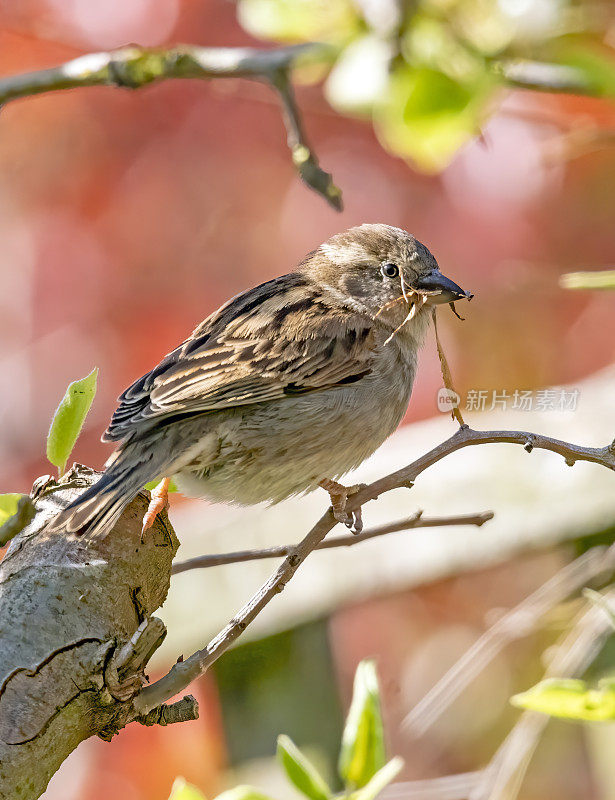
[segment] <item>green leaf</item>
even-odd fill
[[[393,50],[392,43],[373,34],[367,34],[354,41],[344,49],[330,72],[325,87],[325,95],[330,105],[341,114],[353,114],[361,116],[370,114],[374,104],[386,90],[389,78],[389,68]]]
[[[271,798],[253,787],[248,785],[240,785],[218,795],[215,800],[271,800]]]
[[[389,86],[382,103],[374,109],[374,122],[376,131],[383,145],[396,154],[413,162],[417,167],[426,172],[437,172],[447,167],[459,148],[479,133],[488,101],[496,84],[496,79],[486,71],[467,79],[455,78],[440,70],[428,66],[413,68],[406,64],[401,64],[394,69],[390,76]]]
[[[0,494],[0,525],[4,525],[7,520],[17,512],[19,499],[25,495],[17,493],[8,493],[6,494]]]
[[[511,698],[511,703],[518,707],[551,715],[570,719],[592,721],[615,720],[615,682],[612,678],[601,681],[598,689],[589,688],[585,681],[569,679],[552,679],[544,680],[528,690]]]
[[[322,42],[342,42],[351,39],[360,28],[360,18],[351,0],[240,0],[237,11],[240,24],[250,33],[256,37],[287,42],[315,41]]]
[[[151,491],[160,483],[160,479],[156,479],[147,483],[144,487],[146,490]],[[167,491],[170,493],[178,492],[179,490],[175,482],[171,480]]]
[[[56,466],[62,475],[96,393],[98,368],[95,368],[89,375],[70,384],[52,419],[47,441],[47,456],[49,461]]]
[[[30,496],[14,493],[0,494],[0,547],[5,545],[8,541],[28,524],[33,518],[36,510]]]
[[[562,288],[569,289],[586,289],[611,290],[615,289],[615,270],[603,270],[601,271],[592,271],[568,273],[561,276],[559,283]]]
[[[277,756],[287,775],[296,788],[312,800],[328,800],[333,796],[330,788],[313,765],[288,736],[280,735],[277,741]]]
[[[396,757],[392,759],[374,775],[366,785],[351,794],[352,800],[374,800],[387,785],[394,780],[404,766],[404,760],[400,757]]]
[[[558,63],[577,69],[586,83],[586,92],[594,96],[615,97],[615,50],[598,42],[585,39],[581,37],[563,37],[556,45],[555,49],[556,59]]]
[[[196,786],[187,783],[183,777],[177,777],[173,784],[169,798],[169,800],[206,800],[205,796]]]
[[[348,787],[364,787],[385,765],[384,733],[380,705],[380,694],[375,663],[371,660],[365,660],[359,663],[355,675],[353,697],[343,733],[339,762],[339,773]]]

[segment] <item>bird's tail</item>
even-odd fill
[[[106,470],[97,482],[85,491],[57,515],[47,526],[48,531],[86,535],[90,538],[102,538],[114,527],[126,506],[147,482],[163,474],[168,462],[163,459],[156,459],[152,452],[141,448],[138,443],[131,443],[124,449],[116,452],[109,462]]]
[[[143,486],[134,486],[125,470],[117,471],[113,470],[103,474],[100,479],[60,512],[46,527],[49,532],[63,532],[92,537],[100,537],[105,535],[114,527],[125,507]]]

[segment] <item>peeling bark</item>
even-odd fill
[[[38,798],[61,763],[80,742],[95,734],[107,740],[135,717],[132,699],[145,682],[143,668],[166,634],[162,622],[151,615],[165,600],[169,585],[172,560],[179,544],[165,512],[141,542],[141,522],[149,500],[144,492],[136,497],[113,530],[102,540],[92,542],[80,537],[45,533],[45,523],[97,478],[96,472],[76,464],[58,483],[49,477],[36,482],[32,495],[37,511],[35,518],[12,541],[0,569],[0,798]],[[196,702],[186,697],[181,703],[181,713],[171,714],[163,707],[139,721],[148,724],[196,717]]]

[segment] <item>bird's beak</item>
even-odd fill
[[[453,302],[462,299],[470,299],[474,296],[470,293],[465,291],[455,283],[444,275],[438,270],[434,270],[426,275],[422,276],[414,282],[414,286],[417,290],[422,291],[429,295],[427,304],[432,305]]]

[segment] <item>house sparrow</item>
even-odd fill
[[[442,274],[431,252],[406,231],[383,224],[364,224],[336,235],[307,255],[294,271],[235,296],[207,318],[152,370],[131,385],[123,394],[102,441],[120,442],[99,481],[59,514],[52,524],[54,529],[97,536],[113,527],[125,506],[148,481],[173,475],[180,492],[213,500],[247,505],[266,501],[275,502],[323,486],[331,493],[336,519],[358,527],[360,521],[344,512],[346,496],[352,491],[332,480],[357,467],[396,429],[408,405],[417,366],[417,352],[428,326],[430,306],[471,296]]]

